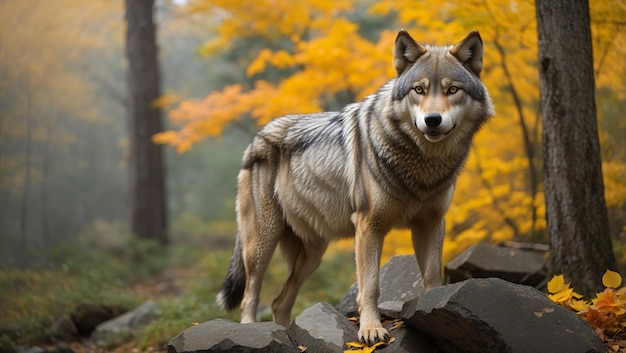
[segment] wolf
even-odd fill
[[[241,323],[255,322],[262,280],[276,247],[280,246],[290,270],[285,284],[271,305],[274,322],[286,327],[290,324],[292,307],[301,286],[319,265],[330,241],[354,236],[360,322],[359,339],[369,345],[389,339],[389,334],[382,326],[378,309],[380,260],[384,237],[393,228],[407,228],[411,231],[413,249],[427,290],[441,285],[441,262],[444,233],[444,217],[452,200],[456,180],[467,158],[474,135],[495,112],[488,92],[480,78],[483,62],[483,41],[476,29],[455,45],[440,46],[419,44],[405,30],[398,33],[393,50],[393,63],[397,76],[361,102],[350,104],[340,111],[284,116],[271,121],[258,132],[245,151],[238,179],[236,206],[238,232],[229,269],[217,300],[225,310],[233,310],[241,304]]]

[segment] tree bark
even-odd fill
[[[132,228],[133,233],[140,238],[155,239],[164,244],[167,242],[166,227],[166,204],[162,148],[152,142],[151,137],[156,133],[162,131],[162,116],[160,109],[152,104],[160,95],[160,82],[156,41],[156,29],[153,20],[154,0],[126,0],[126,11],[127,27],[126,46],[129,66],[128,75],[129,112],[131,121],[131,152]]]
[[[609,232],[602,176],[600,150],[598,138],[594,91],[593,58],[590,28],[589,5],[587,0],[536,0],[536,11],[538,34],[541,105],[543,128],[543,142],[546,212],[548,231],[551,240],[553,270],[557,273],[563,273],[576,289],[588,293],[598,292],[602,289],[601,277],[608,268],[615,269],[616,263]]]

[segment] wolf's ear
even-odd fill
[[[473,30],[462,40],[451,49],[450,53],[458,59],[467,69],[478,77],[480,76],[483,64],[483,45],[481,37],[477,30]]]
[[[415,41],[404,29],[398,33],[395,43],[394,50],[393,49],[394,57],[393,63],[398,77],[407,69],[415,63],[420,56],[426,52],[426,49]]]

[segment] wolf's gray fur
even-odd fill
[[[348,105],[342,111],[281,117],[267,124],[255,137],[244,153],[237,197],[237,218],[239,230],[230,269],[218,299],[226,309],[233,309],[242,301],[242,323],[255,321],[262,279],[276,246],[280,245],[290,267],[290,276],[272,306],[274,321],[285,326],[289,326],[292,306],[302,284],[318,266],[330,240],[355,236],[355,251],[359,289],[360,339],[369,344],[388,339],[388,334],[381,324],[377,307],[378,293],[378,272],[384,235],[392,228],[410,228],[417,261],[427,289],[441,284],[441,252],[444,234],[444,217],[452,198],[456,179],[467,157],[473,137],[485,121],[495,114],[487,91],[479,78],[482,67],[482,40],[475,30],[455,46],[430,46],[417,44],[407,32],[400,31],[394,49],[394,65],[398,76],[361,102]]]

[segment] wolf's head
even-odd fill
[[[394,101],[405,101],[413,124],[429,142],[439,142],[450,136],[471,136],[487,119],[495,114],[490,98],[485,87],[479,79],[482,68],[483,46],[480,34],[474,30],[455,46],[432,46],[418,44],[405,30],[398,33],[394,49],[394,66],[398,76],[392,92]]]

